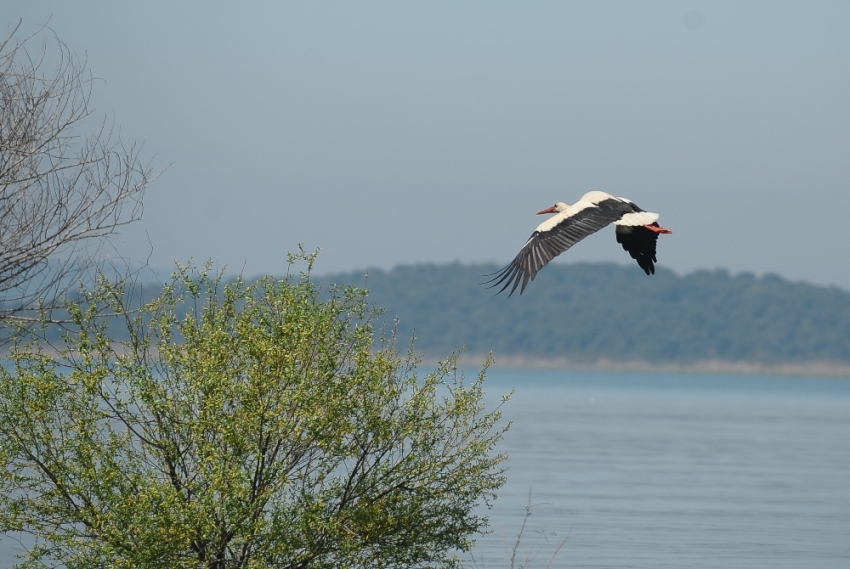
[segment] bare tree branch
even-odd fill
[[[43,26],[31,35],[20,38],[20,21],[0,43],[0,326],[14,322],[25,323],[33,310],[39,306],[49,311],[57,307],[69,287],[75,286],[92,262],[104,238],[114,234],[118,228],[141,218],[144,188],[153,179],[151,166],[140,163],[138,145],[124,143],[111,120],[106,116],[91,128],[94,110],[90,107],[93,79],[87,68],[49,28]]]

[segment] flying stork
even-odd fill
[[[600,191],[587,192],[578,202],[571,205],[561,202],[538,212],[537,215],[552,213],[556,214],[539,225],[514,259],[490,280],[490,288],[502,285],[497,294],[511,287],[509,296],[513,294],[521,282],[520,295],[524,291],[529,282],[533,281],[539,271],[554,258],[585,238],[611,223],[615,223],[616,239],[648,275],[655,273],[656,245],[659,234],[669,234],[673,232],[657,224],[659,214],[644,211],[630,200]]]

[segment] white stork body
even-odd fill
[[[658,225],[659,214],[644,211],[630,200],[599,191],[587,192],[579,201],[569,206],[561,201],[537,214],[557,213],[537,227],[514,260],[500,271],[491,279],[492,287],[503,285],[499,293],[511,286],[511,295],[522,281],[520,293],[524,291],[527,285],[548,262],[586,237],[614,222],[616,229],[616,239],[648,275],[655,273],[656,243],[659,234],[673,232]]]

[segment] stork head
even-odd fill
[[[558,213],[563,211],[567,209],[568,205],[563,202],[557,202],[556,204],[548,208],[542,210],[536,213],[536,215],[551,213]]]

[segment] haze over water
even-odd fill
[[[700,1],[468,2],[301,2],[262,0],[249,3],[3,0],[0,30],[23,19],[21,34],[33,33],[44,22],[91,66],[96,128],[103,114],[113,115],[125,141],[139,141],[158,169],[173,164],[146,192],[144,219],[121,232],[131,256],[170,272],[174,260],[209,259],[250,275],[286,272],[286,254],[300,243],[324,249],[316,270],[326,273],[427,262],[509,262],[540,220],[532,214],[560,200],[572,203],[588,190],[605,190],[661,214],[661,223],[675,232],[659,248],[659,265],[681,274],[720,267],[734,272],[776,273],[788,279],[850,287],[845,225],[850,203],[850,104],[850,2]],[[631,262],[606,230],[575,247],[564,260]]]

